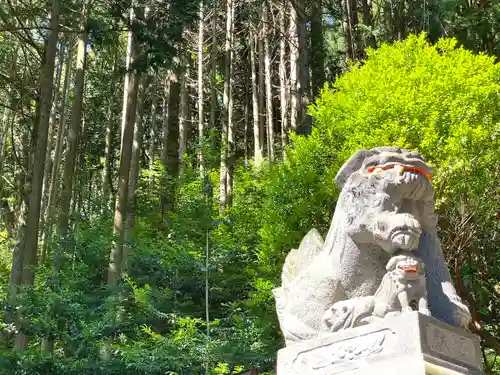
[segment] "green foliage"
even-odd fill
[[[488,184],[495,180],[497,154],[500,146],[499,107],[499,68],[491,57],[476,55],[462,48],[455,48],[456,42],[452,39],[442,39],[433,47],[425,42],[425,36],[412,36],[406,41],[393,46],[385,45],[375,51],[368,51],[368,61],[355,66],[332,86],[325,88],[321,97],[311,109],[316,128],[311,138],[329,146],[331,155],[336,155],[345,160],[355,149],[383,144],[390,144],[420,150],[436,167],[434,183],[439,189],[440,203],[449,203],[462,193],[478,198]]]

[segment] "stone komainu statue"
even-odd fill
[[[278,316],[287,344],[317,337],[321,332],[332,331],[323,317],[339,301],[357,300],[364,301],[364,297],[380,294],[379,287],[386,273],[386,266],[396,252],[414,252],[425,265],[426,302],[432,316],[449,324],[466,328],[470,319],[469,311],[457,295],[444,259],[437,233],[437,217],[434,210],[434,190],[430,181],[433,172],[419,153],[393,147],[357,151],[342,167],[334,180],[340,192],[332,222],[325,242],[314,228],[303,239],[299,247],[288,254],[283,268],[282,286],[274,290]],[[358,304],[356,308],[368,310],[373,308],[369,302],[365,306]]]

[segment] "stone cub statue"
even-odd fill
[[[398,253],[390,259],[386,267],[387,272],[374,296],[375,303],[373,315],[383,318],[387,313],[394,312],[407,312],[413,310],[412,304],[423,314],[430,315],[427,302],[426,281],[424,271],[424,265],[422,260],[412,252],[405,251]]]
[[[430,315],[427,301],[426,284],[423,261],[411,251],[400,251],[391,257],[386,266],[387,271],[374,295],[355,298],[335,303],[325,314],[323,320],[328,331],[336,331],[368,324],[378,319],[382,319],[389,315],[395,315],[406,312],[413,311],[413,306],[423,314]]]

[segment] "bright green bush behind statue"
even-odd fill
[[[423,34],[419,36],[410,36],[407,40],[369,51],[367,61],[351,67],[350,71],[338,79],[334,85],[325,87],[320,97],[310,110],[315,126],[311,139],[297,141],[297,152],[309,142],[316,143],[338,157],[340,162],[344,160],[357,149],[385,145],[394,145],[419,150],[436,167],[435,186],[440,188],[440,197],[444,199],[453,197],[460,191],[479,195],[488,179],[494,178],[493,172],[500,158],[500,67],[494,63],[494,58],[483,55],[476,55],[462,48],[457,48],[454,39],[442,39],[435,46],[428,45]]]

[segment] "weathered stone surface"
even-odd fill
[[[455,374],[482,375],[481,355],[478,338],[469,332],[444,323],[434,318],[415,312],[409,312],[396,316],[388,316],[383,320],[359,327],[322,335],[315,339],[295,344],[278,351],[278,362],[277,375],[332,375],[336,374],[363,375],[381,374],[386,375],[428,375]]]
[[[375,311],[372,305],[382,281],[387,273],[386,267],[397,252],[413,252],[425,264],[425,289],[417,291],[425,297],[420,307],[422,311],[429,309],[433,317],[458,327],[466,327],[470,319],[468,308],[461,302],[452,284],[437,235],[437,219],[434,210],[434,190],[430,181],[432,170],[418,153],[392,147],[384,147],[370,150],[362,150],[353,155],[340,170],[335,181],[341,191],[329,231],[324,242],[318,232],[313,230],[307,235],[297,250],[293,250],[286,259],[282,276],[282,286],[274,291],[277,303],[277,312],[287,345],[294,344],[320,337],[330,331],[351,329],[353,325],[347,320],[338,324],[324,324],[325,313],[338,303],[345,303],[362,314]],[[404,309],[398,294],[399,305],[395,304],[383,313]]]

